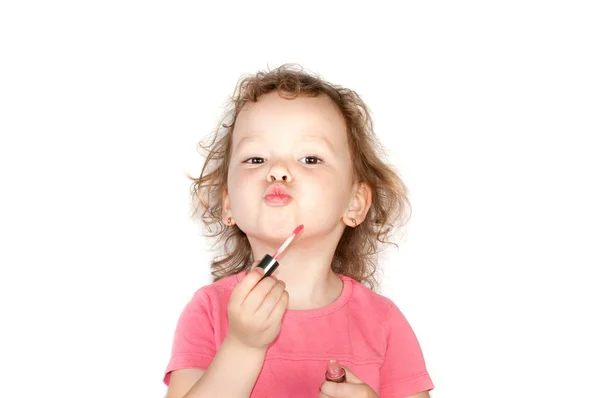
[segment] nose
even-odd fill
[[[277,180],[277,177],[275,175],[271,174],[269,177],[269,182],[273,182]],[[288,182],[288,178],[287,175],[282,175],[281,178],[282,181]]]
[[[274,182],[280,180],[286,182],[291,182],[292,180],[289,170],[280,164],[275,164],[269,171],[267,175],[267,182]]]

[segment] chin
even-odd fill
[[[267,224],[262,232],[266,235],[271,236],[274,238],[283,236],[287,238],[299,224],[294,223],[293,221],[285,220],[281,220],[280,222],[270,223]]]
[[[298,225],[303,224],[300,222],[296,222],[295,218],[285,217],[278,218],[278,217],[262,217],[256,222],[251,224],[252,227],[242,230],[247,234],[262,240],[279,244],[290,236]]]

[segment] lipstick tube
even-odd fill
[[[263,277],[261,279],[261,280],[272,274],[276,269],[279,265],[278,261],[276,260],[279,256],[288,246],[294,239],[304,228],[303,223],[294,230],[291,236],[287,238],[280,248],[277,250],[273,256],[266,254],[262,259],[257,266],[265,270]]]
[[[265,270],[263,277],[261,279],[271,275],[279,265],[278,261],[270,255],[266,254],[262,259],[257,266]]]
[[[337,383],[341,383],[346,382],[346,371],[342,368],[340,363],[336,360],[330,360],[325,375],[326,380]]]

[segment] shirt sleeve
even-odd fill
[[[425,362],[420,345],[413,330],[404,316],[396,305],[390,299],[390,324],[387,339],[387,348],[384,362],[380,371],[380,398],[395,398],[406,397],[424,391],[428,391],[435,388],[426,367]]]
[[[170,379],[170,372],[180,369],[189,368],[206,369],[209,365],[216,353],[216,348],[214,326],[214,319],[211,300],[204,287],[195,293],[193,297],[184,308],[178,320],[174,335],[170,360],[167,366],[163,380],[164,384],[169,385]]]

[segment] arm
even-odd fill
[[[406,398],[430,398],[430,394],[426,391],[424,391],[408,397]]]
[[[386,356],[380,372],[381,377],[380,384],[380,394],[381,398],[392,397],[429,398],[428,391],[434,388],[433,384],[428,372],[420,345],[412,328],[398,307],[390,300],[389,311],[386,318],[390,322],[387,334],[387,347]]]
[[[171,376],[177,372],[176,378],[168,382],[166,375],[164,380],[169,386],[167,398],[249,398],[262,368],[268,347],[279,333],[282,318],[288,303],[288,294],[283,283],[279,283],[274,277],[270,276],[261,281],[263,270],[259,269],[247,274],[233,290],[227,305],[228,329],[227,336],[217,351],[214,336],[214,331],[211,320],[214,316],[210,311],[212,306],[206,293],[200,293],[184,310],[178,322],[174,339],[172,359],[167,369],[171,371]]]
[[[167,398],[202,398],[206,397],[243,398],[249,397],[262,367],[266,351],[246,347],[226,338],[209,366],[205,371],[198,369],[180,369],[172,372]]]

